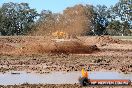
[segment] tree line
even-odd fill
[[[30,30],[31,32],[31,28],[35,21],[35,19],[38,15],[37,11],[34,9],[32,9],[30,8],[28,3],[23,3],[17,4],[19,3],[8,2],[10,3],[4,3],[0,9],[0,29],[1,35],[23,35],[29,32]]]
[[[34,9],[30,8],[28,3],[12,3],[14,2],[4,3],[0,8],[0,34],[3,35],[26,35],[30,34],[35,35],[44,35],[49,34],[58,30],[59,31],[65,31],[70,34],[85,35],[110,35],[115,36],[113,35],[119,36],[123,36],[132,35],[132,31],[131,33],[132,27],[132,0],[119,0],[115,5],[108,8],[107,6],[103,5],[99,5],[95,6],[86,4],[87,5],[81,5],[81,4],[73,6],[74,7],[69,7],[64,10],[63,9],[63,13],[53,13],[52,11],[46,10],[42,10],[41,13],[39,13]]]

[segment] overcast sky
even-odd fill
[[[26,2],[30,4],[28,5],[32,8],[36,8],[37,11],[40,12],[43,10],[51,10],[53,12],[62,12],[66,7],[70,7],[75,5],[76,4],[91,4],[95,6],[99,4],[108,6],[108,7],[112,5],[113,5],[119,1],[120,0],[0,0],[0,7],[3,3],[12,2],[18,2],[16,3]]]

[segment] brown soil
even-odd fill
[[[116,71],[121,72],[128,73],[132,72],[132,41],[127,40],[127,41],[116,39],[112,39],[112,38],[108,36],[104,36],[98,37],[97,36],[93,37],[78,37],[78,39],[58,40],[54,39],[46,38],[42,36],[22,36],[16,37],[0,37],[0,72],[5,72],[13,70],[16,71],[24,71],[31,72],[44,73],[48,73],[52,71],[67,71],[65,72],[74,71],[79,71],[83,68],[87,69],[88,66],[91,66],[91,70],[94,71]],[[73,87],[81,87],[78,85],[42,85],[42,87],[45,86],[50,88],[54,87],[58,87],[63,88],[68,87],[72,88]],[[41,85],[23,85],[26,86],[33,86],[38,87]],[[128,88],[130,87],[120,87],[122,88]],[[99,88],[104,88],[102,87],[96,87]],[[18,86],[12,86],[14,87],[18,87]],[[21,86],[19,85],[20,88]],[[89,87],[92,88],[94,87]],[[110,87],[105,87],[108,88]]]
[[[112,38],[108,36],[104,36],[98,37],[97,36],[93,37],[78,37],[78,39],[68,39],[62,40],[46,38],[41,36],[23,36],[15,37],[17,36],[13,37],[0,37],[1,42],[0,45],[0,71],[3,72],[11,70],[18,70],[35,71],[41,73],[49,72],[54,71],[80,71],[82,67],[88,68],[87,67],[87,66],[92,64],[91,68],[92,68],[93,71],[98,70],[111,70],[128,73],[128,72],[132,72],[132,46],[131,42],[123,44],[127,41],[123,41],[118,39],[112,39]],[[45,66],[45,68],[42,67]]]
[[[23,84],[21,85],[16,85],[10,86],[12,85],[8,86],[0,86],[2,88],[131,88],[132,86],[100,86],[102,85],[98,86],[90,86],[82,87],[78,84],[48,84],[42,85],[44,84],[37,84],[39,85],[35,84]]]
[[[86,36],[84,37],[79,37],[79,39],[84,41],[85,44],[94,44],[98,45],[109,44],[132,44],[132,42],[128,40],[125,40],[125,41],[117,39],[113,39],[112,37],[108,36],[92,36],[88,37]]]
[[[3,44],[5,43],[1,44],[0,45],[0,52],[10,52],[16,49],[15,48],[15,47],[12,46],[8,44]]]
[[[87,69],[89,65],[90,67],[91,65],[91,70],[94,71],[115,71],[127,73],[132,72],[132,58],[130,57],[106,56],[100,56],[82,55],[67,55],[63,54],[59,55],[55,55],[49,54],[50,55],[43,54],[45,55],[35,55],[29,56],[25,55],[21,56],[0,56],[0,72],[4,72],[12,70],[17,71],[38,72],[36,73],[48,73],[52,71],[67,71],[65,72],[74,71],[81,71],[82,67],[83,68]]]
[[[11,38],[9,37],[2,37],[0,45],[0,54],[4,55],[8,54],[6,55],[26,55],[24,54],[29,55],[35,54],[52,53],[60,53],[58,54],[62,53],[69,54],[74,53],[78,54],[91,53],[95,51],[99,50],[96,45],[85,45],[82,43],[84,42],[77,39],[64,39],[66,40],[58,39],[53,39],[47,38],[47,39],[42,37],[42,39],[38,39],[41,38],[41,37],[12,37]]]

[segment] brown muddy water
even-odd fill
[[[81,75],[81,72],[55,72],[43,74],[35,73],[29,73],[22,71],[16,71],[18,72],[13,71],[15,72],[10,72],[2,74],[1,72],[0,75],[0,85],[18,85],[26,83],[33,84],[73,84],[78,83],[78,79]],[[116,72],[89,72],[89,78],[92,79],[130,79],[132,82],[132,73],[130,74],[120,74]]]

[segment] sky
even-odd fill
[[[99,4],[102,5],[106,5],[108,7],[112,6],[110,5],[115,5],[115,3],[116,3],[120,0],[0,0],[0,7],[1,7],[3,3],[12,2],[18,3],[25,2],[30,4],[28,5],[32,8],[36,8],[36,9],[39,13],[43,10],[49,10],[55,13],[60,12],[62,12],[65,8],[75,6],[73,5],[80,4],[88,4],[93,5],[95,6]]]

